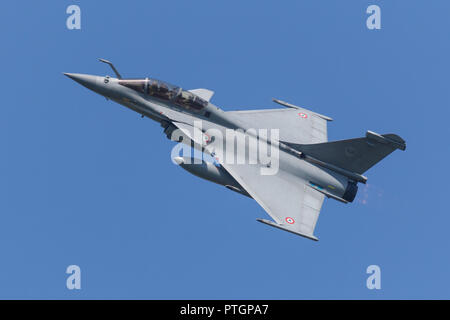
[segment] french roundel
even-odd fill
[[[203,137],[205,143],[209,143],[211,141],[211,137],[207,134],[205,133],[204,132]]]
[[[294,219],[290,217],[286,217],[285,221],[290,224],[294,224],[295,222],[295,220]]]

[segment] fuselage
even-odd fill
[[[227,130],[242,130],[248,139],[243,142],[249,154],[258,152],[254,144],[249,142],[253,139],[262,139],[258,135],[258,128],[254,128],[252,123],[245,123],[234,114],[225,112],[210,102],[205,100],[191,92],[164,82],[148,78],[134,79],[122,79],[106,76],[99,76],[80,74],[66,74],[67,76],[93,91],[142,115],[158,122],[167,130],[175,123],[183,123],[193,127],[196,121],[201,121],[202,131],[219,130],[225,139]],[[304,160],[298,152],[277,141],[276,143],[279,148],[278,170],[277,174],[282,175],[284,179],[293,179],[300,178],[339,197],[343,196],[348,188],[349,181],[347,177],[328,169]],[[208,149],[207,145],[201,145],[194,143],[193,146],[204,152],[212,153],[215,157],[215,152]],[[267,139],[266,143],[271,146],[274,142]],[[192,143],[184,139],[183,143]],[[249,161],[248,157],[244,160]]]

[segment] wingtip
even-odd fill
[[[265,219],[260,218],[256,218],[257,221],[270,226],[277,228],[281,230],[286,231],[305,238],[315,241],[319,241],[319,239],[313,235],[306,234],[295,231],[287,228],[282,225],[276,223]]]

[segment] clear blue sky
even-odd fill
[[[152,299],[241,298],[281,299],[314,298],[450,298],[448,179],[450,99],[450,3],[446,1],[161,1],[3,1],[0,8],[1,51],[0,166],[0,298],[148,298]],[[152,76],[188,88],[208,88],[216,92],[212,102],[226,110],[275,107],[270,98],[277,97],[332,117],[335,121],[329,125],[329,140],[363,136],[368,129],[381,133],[397,133],[407,141],[407,151],[397,151],[367,173],[368,187],[361,186],[356,202],[347,206],[332,200],[325,201],[315,233],[321,241],[314,242],[262,225],[254,219],[269,217],[254,201],[188,174],[170,162],[171,143],[157,124],[91,92],[63,76],[61,72],[112,74],[107,67],[96,60],[100,57],[112,60],[125,77]],[[366,27],[366,9],[372,3],[382,7],[382,30],[369,31]],[[366,289],[366,268],[373,263],[382,267],[381,291]],[[81,31],[66,29],[66,7],[78,3],[82,12]],[[66,290],[67,265],[80,265],[82,273],[82,290]]]

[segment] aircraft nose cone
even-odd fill
[[[89,89],[94,90],[96,89],[97,85],[97,76],[90,75],[84,74],[68,73],[64,73],[64,75],[84,86]]]
[[[63,73],[64,75],[72,79],[74,79],[76,76],[76,74],[70,73]]]

